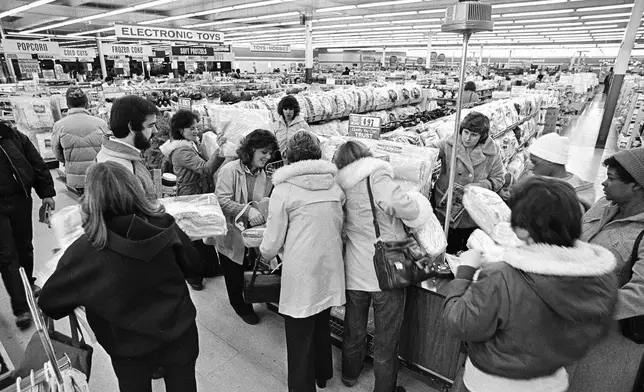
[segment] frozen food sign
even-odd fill
[[[168,28],[146,26],[124,25],[116,24],[115,29],[116,37],[120,39],[171,41],[183,41],[188,42],[215,43],[219,44],[224,42],[224,33],[215,31],[196,30],[190,29]]]
[[[5,53],[15,53],[38,54],[49,54],[60,55],[60,48],[59,43],[53,42],[21,40],[3,39],[2,42]]]
[[[131,45],[115,44],[103,43],[102,46],[103,54],[109,56],[129,56],[138,57],[153,56],[152,47],[148,46],[140,45]]]

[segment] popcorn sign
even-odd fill
[[[381,118],[373,116],[350,114],[349,123],[348,136],[367,139],[380,139],[381,123]]]

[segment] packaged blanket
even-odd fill
[[[159,201],[165,208],[166,212],[174,217],[178,226],[193,240],[208,238],[227,234],[227,222],[215,195],[213,194],[203,194],[201,195],[180,196],[176,197],[159,199]]]
[[[495,243],[491,237],[481,230],[477,228],[470,236],[467,242],[467,247],[470,249],[477,250],[482,253],[483,261],[489,263],[502,261],[504,248]]]
[[[486,234],[491,235],[496,225],[501,222],[509,222],[511,213],[510,209],[504,202],[498,194],[490,190],[476,186],[469,185],[465,187],[463,199],[463,204],[465,208],[478,227],[482,229]]]
[[[257,129],[273,130],[270,111],[263,109],[248,109],[233,107],[228,107],[217,105],[207,105],[209,116],[213,119],[212,123],[216,130],[227,141],[222,145],[223,153],[226,157],[237,157],[236,151],[242,139],[251,132]]]
[[[444,253],[447,247],[447,242],[444,231],[435,215],[432,213],[426,224],[421,228],[414,231],[414,236],[421,247],[429,256],[434,257],[438,256]]]

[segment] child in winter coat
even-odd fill
[[[475,271],[481,267],[480,253],[472,251],[462,253],[460,266],[446,296],[443,312],[446,327],[453,335],[467,343],[468,353],[463,380],[467,389],[472,392],[512,391],[517,392],[562,392],[568,389],[568,376],[564,367],[577,361],[607,333],[616,301],[615,259],[611,252],[602,247],[579,241],[581,233],[581,212],[574,189],[568,184],[554,179],[534,177],[518,185],[509,201],[512,212],[511,225],[516,235],[525,242],[523,246],[506,250],[502,262],[482,266],[477,282],[472,282]]]

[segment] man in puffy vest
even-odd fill
[[[16,319],[16,324],[21,330],[31,326],[32,319],[26,299],[25,293],[18,269],[22,266],[33,285],[34,258],[32,241],[33,237],[32,216],[32,188],[42,201],[43,206],[54,209],[56,192],[51,174],[39,152],[26,135],[20,132],[7,123],[0,121],[0,234],[0,273],[6,289],[11,299],[11,306]]]

